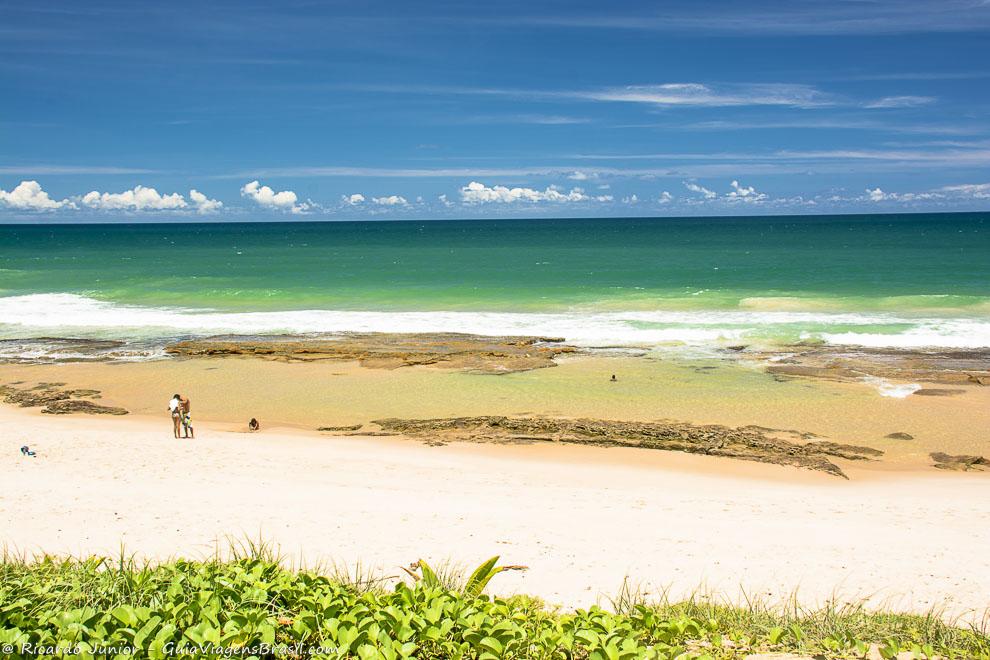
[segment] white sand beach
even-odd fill
[[[990,477],[985,473],[897,472],[850,473],[850,481],[798,469],[646,450],[561,446],[428,445],[396,438],[335,438],[265,427],[259,434],[233,433],[221,425],[200,425],[197,440],[173,440],[168,417],[54,417],[3,405],[0,409],[0,540],[9,551],[82,554],[132,552],[141,557],[207,556],[229,539],[261,538],[277,544],[290,562],[335,562],[378,569],[387,577],[418,558],[471,565],[498,553],[505,563],[527,565],[530,570],[499,575],[491,587],[496,594],[529,593],[566,607],[587,606],[617,592],[625,576],[656,596],[666,589],[676,599],[701,589],[734,601],[745,593],[778,603],[796,592],[800,602],[811,606],[833,596],[913,611],[943,608],[948,615],[981,620],[990,602]],[[38,455],[22,457],[18,448],[27,443]]]

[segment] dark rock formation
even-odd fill
[[[256,337],[224,336],[178,342],[165,347],[167,353],[182,356],[247,356],[286,361],[338,360],[357,361],[364,367],[390,369],[408,366],[427,365],[487,374],[501,374],[555,366],[554,359],[557,355],[575,352],[576,348],[562,344],[559,338],[533,337],[490,337],[464,334],[366,333],[317,338],[296,336]]]
[[[340,434],[343,436],[366,437],[390,437],[402,435],[399,433],[380,431],[361,431],[359,432],[345,432]]]
[[[0,397],[5,403],[28,407],[43,407],[42,412],[52,414],[67,414],[76,413],[121,415],[128,414],[127,410],[118,407],[104,406],[85,399],[100,399],[100,391],[90,389],[65,389],[65,383],[54,383],[44,382],[30,388],[18,388],[11,385],[0,386]]]
[[[884,437],[888,439],[903,440],[913,440],[914,436],[910,434],[903,432],[895,432],[888,434]]]
[[[867,460],[872,457],[877,459],[885,453],[883,451],[868,447],[837,443],[829,441],[814,441],[803,445],[802,448],[806,453],[827,455],[850,460]]]
[[[384,430],[437,443],[445,440],[487,442],[526,442],[548,441],[601,446],[634,447],[702,454],[812,469],[846,478],[841,469],[826,457],[835,457],[851,460],[870,460],[884,453],[875,449],[824,441],[798,443],[781,436],[799,439],[804,435],[793,431],[778,431],[756,427],[731,428],[719,425],[697,425],[681,422],[632,422],[586,419],[561,419],[537,417],[515,418],[496,416],[426,419],[384,419],[374,421]]]
[[[935,452],[930,454],[931,459],[935,462],[933,466],[940,469],[960,471],[983,470],[990,465],[990,459],[981,456],[967,455],[951,455],[941,452]]]
[[[124,415],[129,414],[127,410],[123,408],[100,405],[91,401],[81,400],[69,400],[67,399],[50,402],[41,410],[42,413],[49,414],[67,414],[80,413],[93,414]]]
[[[953,396],[965,393],[965,390],[961,389],[935,388],[923,388],[913,392],[913,396],[937,396],[941,397],[948,396]]]
[[[357,425],[343,426],[328,426],[320,427],[316,430],[323,432],[337,432],[352,431],[356,431],[362,428],[363,424],[355,424]]]

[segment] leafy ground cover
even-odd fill
[[[393,586],[354,572],[288,569],[266,550],[257,548],[225,560],[179,561],[145,565],[128,559],[5,558],[0,566],[0,658],[70,657],[75,658],[131,657],[339,658],[380,659],[419,658],[632,660],[642,658],[742,658],[757,652],[794,652],[831,658],[894,657],[906,651],[912,657],[990,658],[990,641],[985,630],[950,625],[934,614],[923,616],[868,611],[859,606],[829,607],[813,611],[750,606],[733,608],[704,598],[677,603],[647,603],[632,589],[624,588],[609,607],[563,612],[548,608],[537,599],[527,597],[493,598],[482,593],[490,579],[503,569],[494,557],[462,580],[456,571],[434,569],[420,561],[408,568],[409,578]]]

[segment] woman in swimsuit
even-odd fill
[[[169,410],[173,424],[174,436],[177,440],[180,436],[180,427],[182,423],[181,396],[178,394],[174,394],[168,405]]]

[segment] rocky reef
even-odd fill
[[[846,478],[845,474],[829,457],[860,461],[876,459],[884,453],[873,448],[837,443],[825,440],[807,440],[815,436],[802,432],[753,426],[735,428],[719,425],[697,425],[677,421],[635,422],[589,419],[567,419],[540,417],[479,416],[469,417],[426,419],[381,419],[374,422],[384,431],[427,440],[434,444],[449,441],[494,442],[499,443],[557,442],[610,447],[634,447],[701,454],[811,469]]]
[[[284,361],[312,361],[323,360],[358,361],[363,367],[385,369],[422,365],[487,374],[503,374],[555,366],[554,358],[562,354],[576,352],[576,348],[562,344],[559,338],[535,337],[502,337],[461,334],[365,333],[323,337],[288,336],[266,337],[221,336],[177,342],[166,347],[166,353],[178,356],[245,356]]]
[[[84,362],[110,362],[120,359],[125,359],[140,355],[148,355],[154,348],[143,342],[129,342],[125,341],[79,338],[38,337],[19,339],[0,339],[0,364],[46,364]]]
[[[124,408],[108,406],[96,403],[91,399],[100,399],[99,390],[83,389],[70,389],[65,387],[65,383],[43,382],[31,387],[15,387],[23,383],[13,383],[0,386],[0,397],[6,403],[26,407],[42,407],[41,413],[50,414],[68,414],[77,413],[94,414],[125,415],[129,412]]]
[[[736,348],[733,352],[743,357],[754,357],[766,361],[766,371],[782,378],[804,377],[844,381],[862,380],[865,376],[901,381],[935,383],[947,385],[990,385],[990,349],[966,350],[944,349],[933,350],[831,346],[827,345],[813,346],[799,345],[784,347],[780,351],[770,352]],[[918,390],[915,395],[944,396],[960,393],[964,390],[943,390],[936,387]]]

